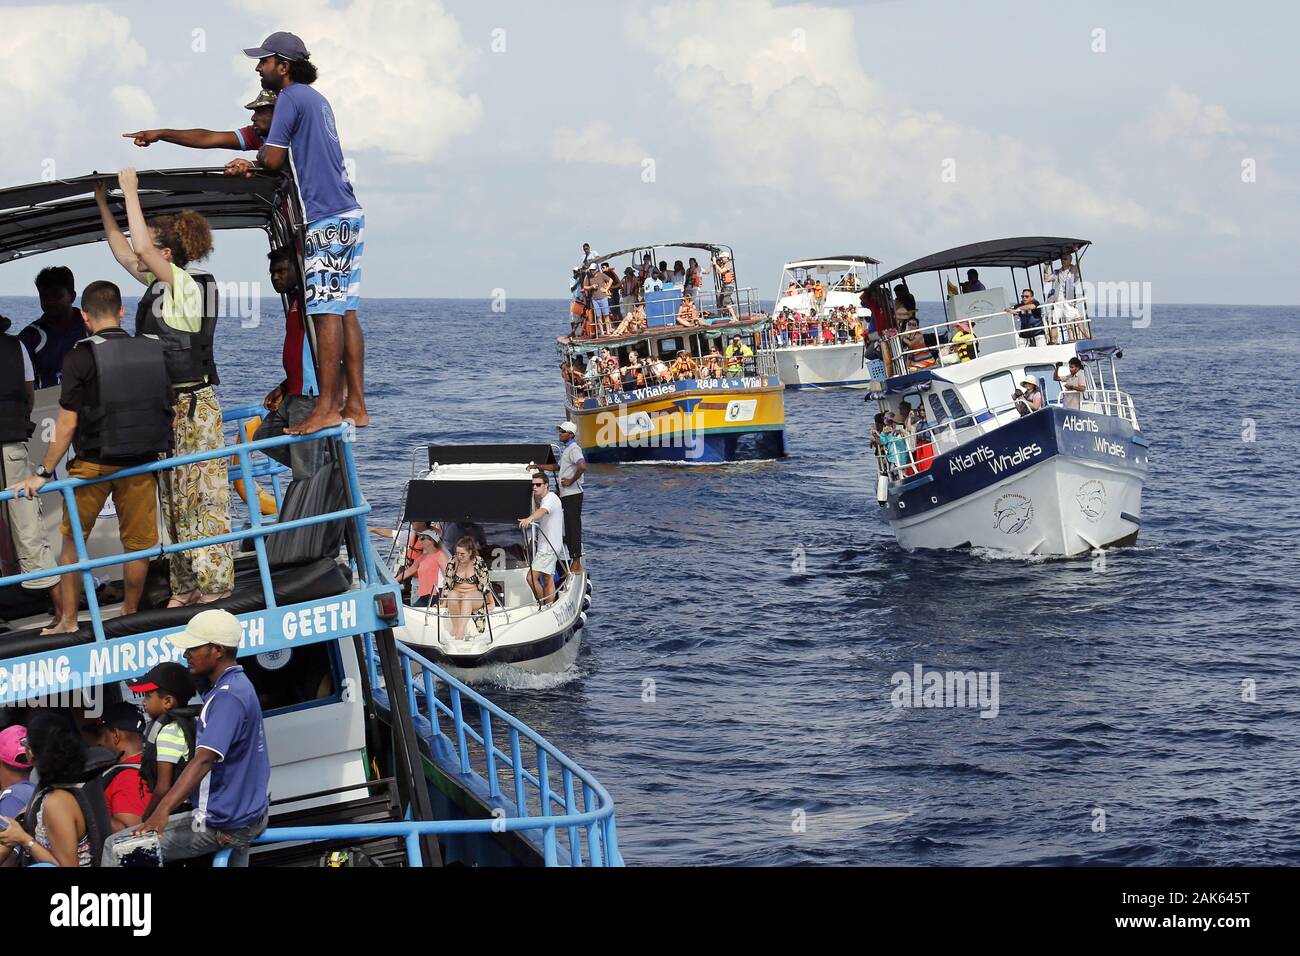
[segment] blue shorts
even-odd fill
[[[339,315],[359,309],[362,254],[363,250],[364,215],[360,209],[350,213],[319,219],[307,224],[305,252],[305,301],[307,315]]]
[[[598,318],[608,318],[610,314],[609,299],[606,298],[602,299],[593,299],[593,306],[594,316]]]

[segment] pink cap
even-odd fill
[[[27,757],[26,748],[20,743],[28,735],[25,726],[15,725],[0,731],[0,760],[10,766],[22,769],[30,769],[31,765]]]

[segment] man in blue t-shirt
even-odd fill
[[[247,866],[250,844],[266,829],[269,811],[270,765],[261,710],[256,691],[236,659],[243,632],[239,620],[223,609],[209,609],[194,615],[184,631],[168,639],[183,651],[191,673],[210,688],[205,692],[198,722],[195,754],[172,787],[140,827],[115,835],[106,842],[102,859],[105,866],[119,865],[116,844],[138,833],[158,832],[163,862],[191,858],[223,849],[232,850],[229,866]],[[173,810],[189,798],[195,810],[172,816]]]
[[[334,113],[328,101],[312,87],[318,73],[302,40],[292,33],[278,32],[267,37],[259,47],[244,49],[244,54],[258,60],[256,69],[264,89],[277,93],[275,113],[259,165],[275,173],[291,159],[303,201],[306,221],[305,276],[306,313],[315,322],[321,392],[315,408],[305,420],[289,429],[291,434],[312,434],[346,420],[361,428],[369,423],[364,397],[364,339],[358,319],[364,216],[347,176]],[[243,159],[227,164],[227,173],[250,176],[255,164]],[[344,366],[345,382],[340,382],[340,364]]]
[[[27,730],[23,725],[13,725],[0,732],[0,816],[11,820],[20,818],[30,802],[36,790],[30,779],[32,767],[26,747]]]

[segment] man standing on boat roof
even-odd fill
[[[156,142],[164,142],[196,149],[228,149],[246,151],[261,151],[266,137],[270,131],[276,95],[273,91],[261,90],[255,98],[244,107],[252,113],[251,124],[232,131],[217,131],[205,129],[158,129],[142,130],[122,134],[124,138],[132,139],[136,146],[147,147]]]
[[[564,421],[557,426],[563,449],[558,464],[541,465],[531,462],[529,468],[533,470],[559,473],[558,493],[563,512],[564,532],[564,541],[571,559],[571,570],[576,573],[582,572],[582,512],[585,477],[588,467],[582,447],[576,440],[577,425],[570,421]]]
[[[345,419],[362,428],[370,422],[364,399],[364,339],[358,316],[365,217],[347,176],[334,113],[328,101],[312,87],[318,73],[302,40],[292,33],[276,32],[267,37],[261,46],[244,50],[245,55],[256,59],[263,89],[278,93],[272,124],[258,164],[274,173],[284,168],[291,154],[306,214],[306,311],[315,323],[320,373],[320,398],[309,418],[288,430],[292,434],[311,434],[339,424]],[[228,173],[250,176],[255,164],[238,158],[227,165]]]

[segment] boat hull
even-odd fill
[[[588,400],[580,407],[568,406],[569,415],[578,428],[577,437],[589,462],[648,462],[711,464],[785,456],[784,389],[776,377],[745,376],[723,379],[674,382]]]
[[[907,550],[975,547],[1015,553],[1068,557],[1135,542],[1140,528],[1142,495],[1148,464],[1148,442],[1126,422],[1116,418],[1052,407],[1011,423],[935,458],[929,470],[892,486],[886,508],[897,542]]]
[[[841,388],[866,388],[872,376],[867,368],[861,343],[848,343],[839,345],[797,346],[775,349],[779,378],[786,388],[796,389]]]

